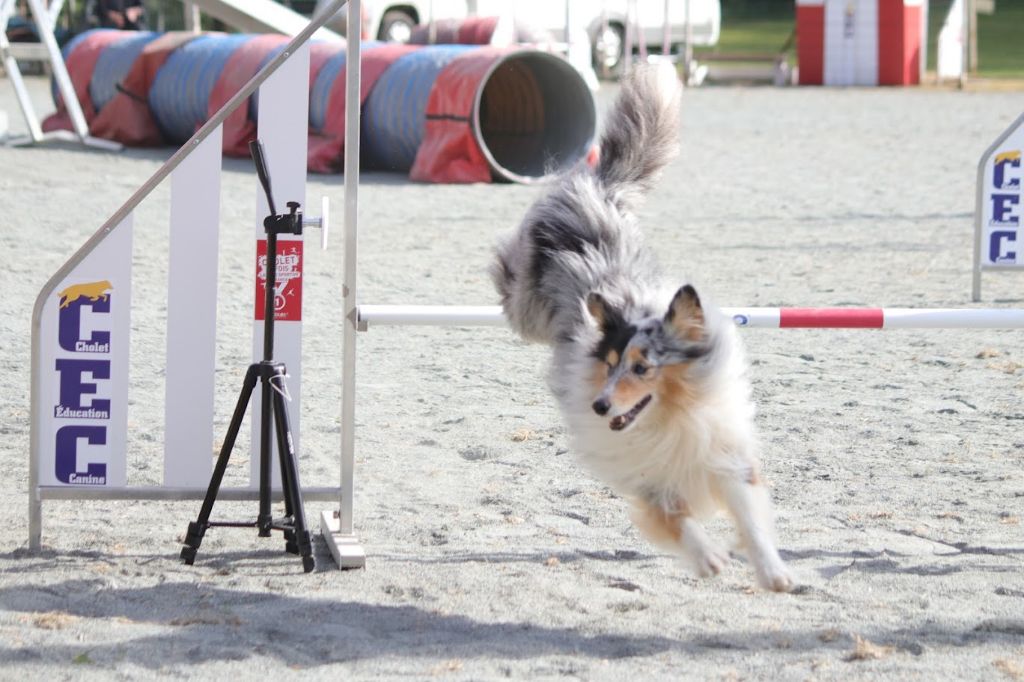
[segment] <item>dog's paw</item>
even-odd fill
[[[792,590],[795,584],[791,573],[784,563],[779,559],[756,566],[756,573],[758,584],[764,589],[779,592],[788,592]]]
[[[702,578],[708,578],[719,574],[727,566],[730,561],[729,554],[724,550],[714,545],[707,545],[689,553],[689,559],[692,566],[697,575]]]

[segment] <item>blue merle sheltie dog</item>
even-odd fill
[[[553,346],[549,383],[568,425],[574,448],[585,466],[631,503],[633,522],[650,541],[683,557],[701,577],[719,573],[730,558],[706,533],[699,521],[723,509],[735,519],[741,544],[763,588],[788,591],[794,583],[775,546],[770,497],[759,472],[758,445],[746,360],[734,323],[700,296],[693,285],[663,277],[644,241],[633,210],[678,148],[680,86],[672,68],[639,66],[626,80],[601,136],[598,162],[570,172],[533,205],[518,228],[499,245],[491,273],[511,327],[525,339]]]

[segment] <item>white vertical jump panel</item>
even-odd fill
[[[305,189],[307,166],[308,118],[309,46],[304,43],[258,90],[258,135],[263,144],[277,212],[287,213],[286,202],[299,201],[305,210]],[[277,323],[274,334],[274,361],[285,363],[289,377],[287,385],[291,400],[288,410],[296,455],[300,454],[302,291],[303,243],[300,236],[278,235],[276,314]],[[262,222],[270,210],[257,180],[256,236],[257,242],[257,263],[253,344],[253,356],[256,361],[262,359],[263,337],[263,303],[265,271],[260,264],[261,254],[265,267],[266,237]],[[259,479],[259,418],[252,420],[252,444],[250,462],[251,484],[257,487]],[[259,416],[261,408],[260,391],[255,391],[250,414]],[[280,488],[280,468],[272,466],[273,487]]]
[[[170,235],[167,326],[164,479],[166,486],[196,487],[208,484],[212,469],[215,375],[219,219],[220,215],[220,176],[222,165],[222,126],[218,126],[171,175]]]
[[[847,86],[856,85],[876,85],[878,80],[878,0],[825,0],[824,35],[825,45],[823,79],[825,85]]]
[[[38,350],[39,394],[35,427],[38,440],[37,480],[39,485],[81,488],[113,488],[126,486],[126,458],[132,243],[132,218],[130,214],[114,228],[106,239],[60,281],[43,309],[39,330],[40,346]]]
[[[977,172],[972,300],[979,301],[981,297],[981,275],[983,270],[1006,269],[1018,269],[1024,266],[1024,239],[1021,235],[1021,227],[1024,220],[1024,113],[986,150],[980,159]]]

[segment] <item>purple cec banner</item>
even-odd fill
[[[1022,153],[1024,149],[1024,124],[1011,133],[985,162],[980,201],[982,234],[981,246],[981,261],[983,265],[1010,266],[1024,266],[1024,244],[1019,237],[1024,215],[1024,170],[1022,166]]]
[[[41,323],[42,346],[39,360],[41,381],[39,424],[40,443],[39,484],[43,486],[95,486],[122,487],[126,484],[127,407],[132,245],[131,219],[130,215],[62,281],[46,305]]]

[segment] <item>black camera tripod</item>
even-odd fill
[[[315,566],[310,535],[307,529],[296,460],[286,401],[287,393],[285,364],[273,361],[277,241],[277,234],[303,234],[303,220],[299,202],[288,202],[289,213],[277,215],[261,142],[253,139],[249,146],[270,211],[264,222],[267,239],[263,356],[261,361],[250,365],[197,520],[190,523],[180,557],[185,564],[192,565],[205,533],[210,527],[257,527],[259,537],[270,537],[272,529],[283,531],[288,552],[301,555],[304,572],[311,572]],[[210,521],[210,516],[238,433],[257,381],[261,382],[259,512],[255,521],[246,522]],[[276,436],[285,506],[285,517],[274,519],[271,513],[271,484],[272,430]]]

